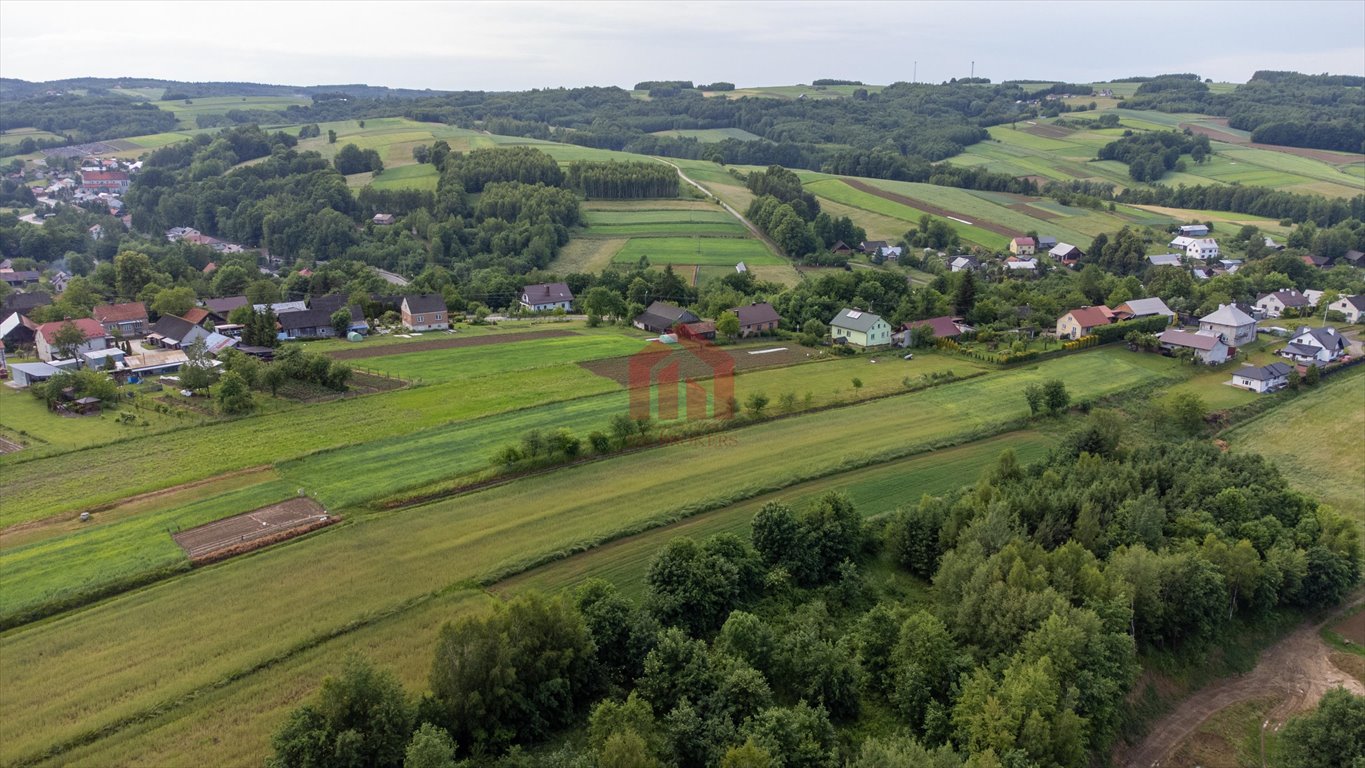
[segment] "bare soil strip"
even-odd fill
[[[1016,203],[1005,207],[1022,214],[1047,221],[1062,218],[1061,214],[1045,209],[1032,206],[1026,203]]]
[[[1349,165],[1361,162],[1361,158],[1326,150],[1259,143],[1252,142],[1248,139],[1213,128],[1182,122],[1180,129],[1189,128],[1193,133],[1205,135],[1214,140],[1247,147],[1279,152],[1316,160],[1333,165]]]
[[[519,332],[506,335],[487,335],[464,338],[445,338],[414,342],[341,350],[327,353],[331,358],[339,360],[351,360],[445,349],[449,349],[508,343],[579,335],[575,332],[567,330],[546,330],[542,331]]]
[[[1230,677],[1205,687],[1188,698],[1175,709],[1153,724],[1149,734],[1141,743],[1129,749],[1116,749],[1112,764],[1129,768],[1154,768],[1160,765],[1211,716],[1229,706],[1255,698],[1278,697],[1282,700],[1271,712],[1263,724],[1263,729],[1278,730],[1290,716],[1314,706],[1328,690],[1340,686],[1358,695],[1365,695],[1365,685],[1333,664],[1330,659],[1331,649],[1320,639],[1319,630],[1365,600],[1358,597],[1351,605],[1323,621],[1306,623],[1262,653],[1254,669],[1245,675]]]
[[[924,201],[887,191],[858,180],[845,178],[843,182],[856,189],[896,203],[914,208],[936,216],[961,220],[964,215]],[[969,219],[975,223],[972,225],[1008,237],[1018,236],[1017,232],[1009,228],[994,223]]]
[[[195,564],[219,560],[226,556],[238,554],[292,537],[334,521],[319,503],[307,497],[300,497],[182,531],[171,536]]]

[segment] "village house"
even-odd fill
[[[1187,258],[1200,261],[1218,260],[1220,253],[1219,246],[1214,238],[1200,238],[1180,236],[1175,238],[1169,243],[1170,247],[1181,250]]]
[[[260,313],[265,312],[267,308],[277,316],[288,312],[303,311],[308,309],[306,302],[301,300],[295,301],[277,302],[269,304],[256,304],[252,305],[254,311]]]
[[[572,308],[572,303],[576,297],[564,282],[528,285],[523,288],[520,297],[520,305],[528,311],[539,312],[550,311],[561,309],[568,313]]]
[[[95,306],[92,310],[92,317],[102,325],[107,333],[126,337],[141,337],[146,331],[149,318],[146,306],[142,301],[116,304]]]
[[[1048,251],[1050,257],[1065,266],[1074,266],[1085,254],[1077,247],[1073,245],[1065,243],[1058,243]]]
[[[863,253],[870,255],[878,253],[883,248],[887,247],[888,243],[885,241],[877,240],[875,241],[864,241],[860,244],[860,248]]]
[[[1263,366],[1247,366],[1233,373],[1231,385],[1259,393],[1271,392],[1286,386],[1288,382],[1288,375],[1293,369],[1288,364],[1276,362]]]
[[[846,255],[852,253],[854,250],[843,241],[839,240],[830,247],[830,252],[836,254],[841,254]]]
[[[37,353],[40,360],[47,362],[63,358],[56,346],[56,335],[65,324],[70,323],[83,333],[85,341],[75,347],[74,351],[77,356],[83,353],[108,348],[110,340],[103,326],[91,318],[79,318],[79,319],[49,322],[37,326],[35,340]]]
[[[405,295],[400,306],[401,321],[404,327],[413,331],[444,330],[450,327],[448,311],[443,297],[439,294]]]
[[[123,193],[129,189],[131,182],[129,174],[122,171],[82,171],[81,176],[81,184],[85,189]]]
[[[1210,332],[1222,339],[1224,343],[1231,347],[1240,347],[1255,340],[1256,332],[1256,321],[1253,317],[1232,304],[1220,304],[1217,310],[1199,319],[1199,328],[1200,332]]]
[[[7,295],[0,302],[0,314],[16,312],[27,317],[36,309],[53,304],[50,295],[42,292],[26,293],[15,292]]]
[[[277,321],[279,338],[287,340],[300,339],[325,338],[335,337],[336,334],[331,322],[331,313],[321,309],[309,309],[302,311],[290,312],[279,315]]]
[[[18,312],[11,312],[0,320],[0,341],[6,349],[12,351],[18,348],[32,347],[36,342],[37,325],[26,316]]]
[[[1016,256],[1030,256],[1034,255],[1036,248],[1036,242],[1032,237],[1023,236],[1013,238],[1010,243],[1009,248],[1010,253]]]
[[[964,271],[972,271],[980,268],[980,262],[976,259],[970,256],[956,256],[949,264],[950,271],[954,273]]]
[[[1067,339],[1074,340],[1091,334],[1095,328],[1114,322],[1114,312],[1103,306],[1096,306],[1074,309],[1059,318],[1056,325],[1056,335],[1058,339]]]
[[[1342,257],[1342,261],[1355,267],[1365,267],[1365,252],[1353,249],[1347,251]]]
[[[913,337],[912,331],[918,328],[927,327],[931,330],[934,339],[955,339],[966,333],[973,331],[972,327],[963,323],[961,318],[956,318],[948,316],[937,317],[907,322],[902,325],[901,331],[893,335],[893,342],[900,346],[908,347]]]
[[[372,221],[375,225],[384,226],[393,225],[395,222],[395,218],[393,214],[385,213],[377,213],[373,216]]]
[[[1302,256],[1301,259],[1306,266],[1318,269],[1329,269],[1333,261],[1328,257],[1308,254]]]
[[[244,295],[206,299],[202,301],[203,306],[211,313],[217,323],[226,321],[231,312],[239,307],[248,306],[249,302]]]
[[[184,318],[173,315],[162,315],[146,335],[146,343],[168,349],[181,349],[188,346],[198,340],[208,338],[210,332]]]
[[[1285,347],[1278,352],[1280,356],[1304,365],[1322,365],[1338,360],[1345,352],[1349,345],[1343,334],[1331,327],[1312,328],[1301,326]]]
[[[1307,296],[1295,290],[1290,289],[1265,294],[1258,298],[1255,304],[1255,309],[1265,317],[1276,318],[1284,316],[1286,310],[1295,310],[1297,314],[1312,307],[1311,303]]]
[[[1189,332],[1177,329],[1168,329],[1157,338],[1162,350],[1173,352],[1179,349],[1189,349],[1200,362],[1210,365],[1216,365],[1227,361],[1230,353],[1229,347],[1220,336],[1213,332],[1207,331]]]
[[[846,344],[866,348],[889,344],[891,340],[891,327],[876,314],[854,309],[842,309],[829,324],[832,341],[837,344]]]
[[[1117,321],[1131,320],[1160,315],[1173,319],[1176,315],[1160,298],[1154,297],[1135,299],[1120,304],[1113,308]]]
[[[651,333],[666,333],[678,325],[699,322],[701,318],[690,311],[662,301],[655,301],[648,306],[646,310],[633,320],[633,326]]]
[[[19,288],[39,284],[41,275],[40,272],[32,270],[0,270],[0,282],[4,282],[12,288]]]
[[[1349,324],[1356,324],[1361,322],[1362,314],[1365,314],[1365,294],[1350,296],[1344,296],[1328,305],[1329,310],[1341,312]]]
[[[774,307],[769,302],[759,302],[744,306],[736,307],[732,309],[739,321],[741,337],[768,333],[778,329],[781,319]]]

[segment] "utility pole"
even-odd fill
[[[974,67],[975,63],[972,59],[971,66],[971,77],[974,78]]]
[[[918,60],[914,61],[914,65],[912,77],[912,83],[917,83],[917,61]]]

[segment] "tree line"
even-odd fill
[[[1167,131],[1126,132],[1122,138],[1104,145],[1096,152],[1099,160],[1115,160],[1129,165],[1129,176],[1136,181],[1158,181],[1166,172],[1183,170],[1182,155],[1189,154],[1195,163],[1203,163],[1212,153],[1208,137],[1203,135],[1194,136],[1187,128],[1185,132]]]
[[[574,161],[569,165],[564,184],[589,199],[640,199],[677,197],[679,190],[679,176],[673,167],[662,163],[649,161],[607,162]]]

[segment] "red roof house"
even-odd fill
[[[38,326],[35,340],[39,359],[45,362],[50,362],[55,359],[59,359],[59,351],[55,348],[57,332],[68,322],[74,325],[83,332],[86,340],[75,349],[76,354],[104,349],[108,348],[108,336],[103,326],[91,317],[45,323]]]

